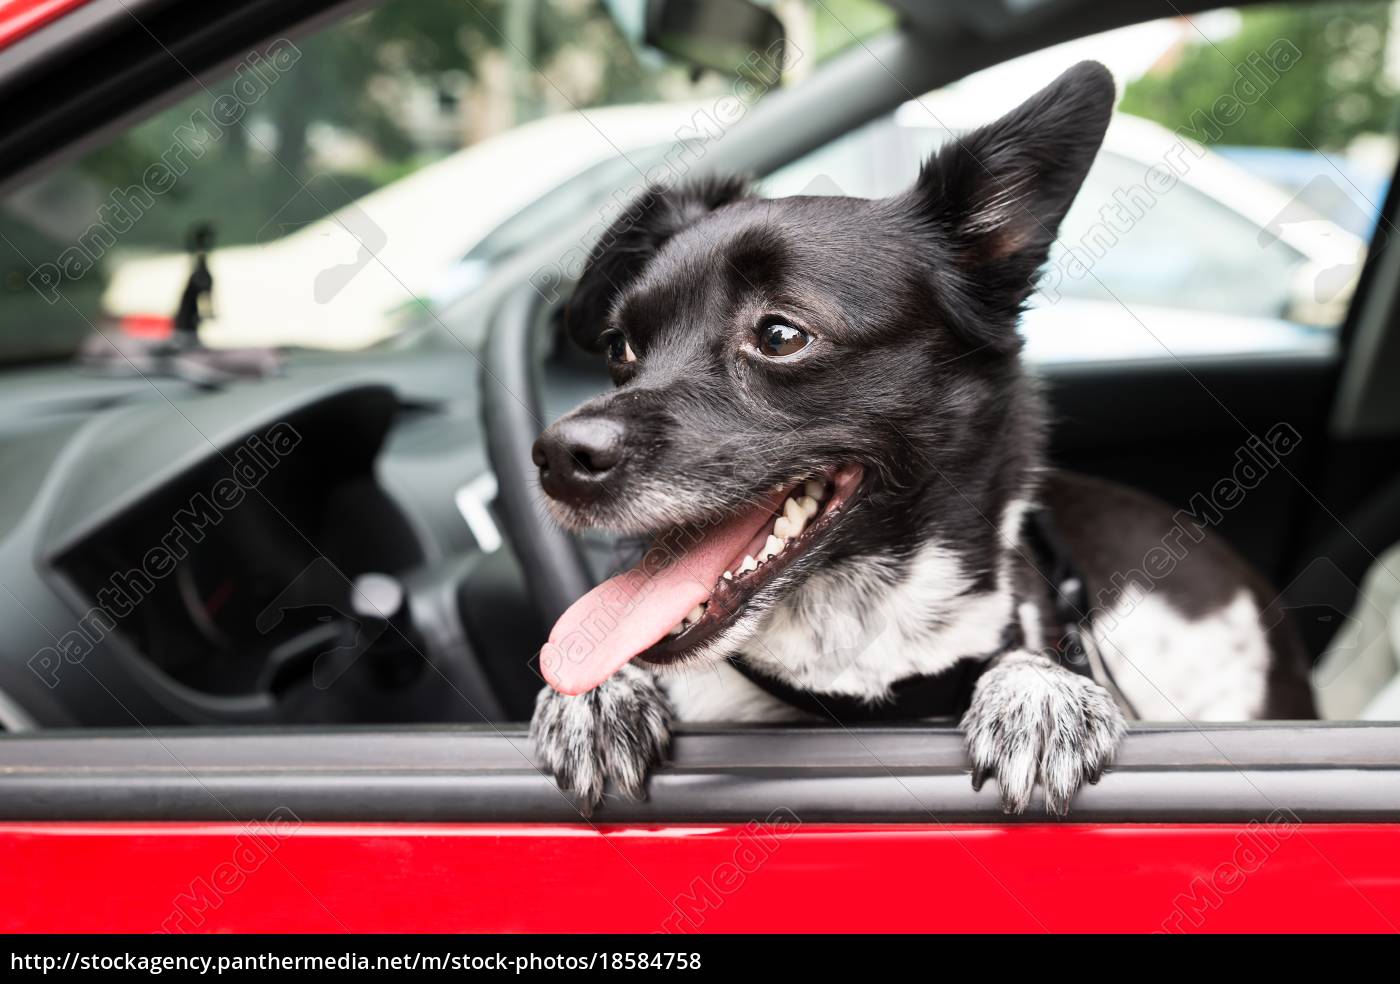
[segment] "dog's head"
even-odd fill
[[[898,554],[931,534],[967,544],[996,539],[995,521],[1039,452],[1035,406],[1019,370],[1017,322],[1038,271],[1102,141],[1115,94],[1105,68],[1086,61],[1000,120],[948,143],[925,164],[912,190],[878,201],[837,197],[753,198],[736,179],[648,190],[602,238],[569,304],[567,324],[576,342],[604,351],[616,388],[557,420],[537,441],[534,457],[553,512],[569,528],[598,527],[657,538],[650,563],[595,590],[559,621],[542,663],[550,683],[567,692],[586,691],[637,654],[655,662],[728,654],[779,600],[815,569],[874,551]]]

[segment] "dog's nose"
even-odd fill
[[[566,502],[580,503],[594,500],[602,493],[606,477],[622,462],[625,452],[625,431],[622,424],[610,418],[585,416],[560,420],[546,430],[536,441],[532,450],[532,459],[539,470],[542,487],[550,497]]]

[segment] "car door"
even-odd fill
[[[930,930],[1125,931],[1396,929],[1400,904],[1400,727],[1382,723],[1161,724],[1134,726],[1111,774],[1079,796],[1070,822],[1002,815],[994,789],[973,793],[953,723],[870,728],[709,727],[682,731],[643,803],[610,796],[597,816],[584,818],[541,771],[522,723],[172,727],[139,719],[122,729],[32,729],[20,715],[0,742],[0,919],[8,931],[625,931],[629,932]],[[1244,432],[1284,419],[1334,454],[1324,428],[1345,345],[1320,354],[1073,364],[1045,372],[1063,428],[1056,459],[1080,469],[1136,482],[1177,503],[1229,472]],[[20,113],[10,71],[54,61],[84,38],[133,31],[128,12],[95,0],[85,19],[50,21],[0,63],[0,89],[24,133],[0,141],[7,176],[87,135],[116,98],[159,99],[180,77],[159,52],[145,52],[149,70],[104,90],[71,68],[64,97]],[[843,130],[909,99],[905,83],[889,85],[889,66],[992,63],[1008,45],[929,33],[900,30],[852,51],[817,92],[785,92],[726,152],[736,154],[786,111]],[[185,71],[210,71],[250,37],[268,38],[330,13],[334,4],[208,4],[195,25],[154,2],[138,6]],[[523,258],[489,310],[493,333],[516,318],[536,330],[549,322],[546,299],[527,282],[535,261]],[[1297,519],[1298,492],[1253,501],[1238,540],[1258,559]],[[1124,5],[1057,28],[1065,36],[1150,15],[1155,5]],[[768,141],[769,167],[798,158],[817,131]],[[464,562],[510,557],[458,532]],[[870,105],[825,103],[831,89],[855,88]],[[1357,296],[1394,291],[1395,279],[1370,275]],[[432,409],[408,407],[410,421]]]

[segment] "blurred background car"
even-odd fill
[[[617,107],[561,114],[534,122],[459,151],[381,187],[316,221],[300,224],[295,199],[313,193],[302,190],[259,229],[255,243],[214,249],[207,258],[219,292],[211,315],[200,328],[203,341],[212,346],[292,345],[356,350],[396,333],[403,318],[439,299],[443,291],[465,292],[477,287],[489,269],[565,214],[599,207],[620,189],[644,186],[639,174],[674,146],[698,107],[682,103]],[[181,251],[127,259],[116,266],[101,303],[107,314],[134,320],[167,312],[190,274],[190,257]],[[520,160],[532,162],[522,174]]]
[[[1383,165],[1394,138],[1363,133],[1358,154],[1330,156],[1319,151],[1222,143],[1212,148],[1141,116],[1119,111],[1098,160],[1062,229],[1055,255],[1022,324],[1030,360],[1049,362],[1326,349],[1352,295],[1388,182]],[[568,216],[606,211],[644,188],[646,171],[665,156],[704,156],[695,121],[703,102],[617,106],[553,115],[495,135],[399,178],[312,222],[301,221],[319,202],[291,201],[258,229],[255,243],[215,249],[208,258],[219,294],[201,335],[214,346],[285,345],[354,349],[439,317],[438,311],[469,297],[497,267]],[[764,194],[846,194],[873,198],[896,193],[913,181],[919,163],[943,142],[994,117],[1002,107],[985,94],[1021,91],[1082,56],[1106,58],[1118,76],[1128,106],[1152,107],[1133,90],[1179,71],[1181,51],[1194,27],[1172,21],[1139,25],[1013,60],[916,100],[764,178]],[[148,325],[170,309],[189,273],[188,255],[176,250],[117,262],[101,300],[105,314]],[[1175,159],[1184,164],[1168,208],[1157,208],[1143,176]],[[343,187],[324,172],[308,183]]]
[[[1292,221],[1265,247],[1257,240],[1272,220],[1294,200],[1289,191],[1191,140],[1185,154],[1191,165],[1179,180],[1190,190],[1173,191],[1171,209],[1154,210],[1142,176],[1184,145],[1183,139],[1160,125],[1118,112],[1099,158],[1063,228],[1047,282],[1022,324],[1029,358],[1040,362],[1161,356],[1160,331],[1168,334],[1176,355],[1199,355],[1240,350],[1283,351],[1327,346],[1328,332],[1346,309],[1365,255],[1365,230],[1356,233],[1318,212],[1311,221]],[[878,197],[895,194],[912,184],[920,162],[950,137],[987,120],[961,87],[906,103],[900,110],[767,177],[759,186],[766,195],[839,194]],[[612,158],[573,176],[495,227],[431,288],[431,303],[446,306],[470,294],[496,266],[568,211],[597,211],[637,174],[632,161]],[[1115,207],[1133,188],[1147,207],[1127,211],[1108,241],[1085,243],[1104,231],[1102,210]],[[1320,271],[1334,267],[1338,283],[1320,299],[1313,288]],[[1080,274],[1067,255],[1072,243],[1090,260]],[[1361,213],[1344,197],[1340,210],[1350,219]],[[660,155],[660,145],[630,156]]]

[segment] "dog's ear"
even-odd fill
[[[569,333],[575,342],[587,349],[595,349],[617,295],[634,279],[667,240],[705,215],[724,205],[742,198],[747,193],[748,180],[737,177],[709,177],[672,187],[650,186],[635,199],[597,242],[566,308],[566,322]]]
[[[1101,145],[1112,111],[1116,91],[1110,73],[1099,62],[1081,62],[1007,115],[942,147],[924,166],[914,188],[898,202],[934,231],[941,245],[935,284],[949,327],[970,344],[1010,353],[1020,347],[1015,324],[1058,230]]]

